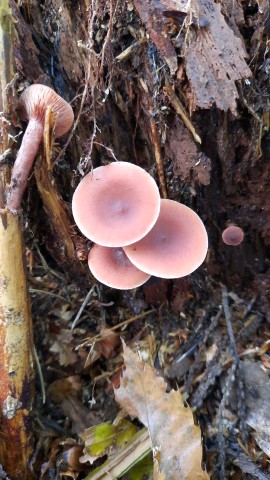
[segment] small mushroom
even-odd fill
[[[208,237],[204,226],[198,215],[192,210],[184,205],[172,200],[162,199],[160,213],[158,220],[150,232],[138,242],[128,246],[124,247],[125,254],[135,266],[152,275],[163,278],[177,278],[185,276],[191,273],[199,267],[204,260],[207,252],[208,244]]]
[[[244,233],[242,229],[239,227],[234,225],[230,225],[223,231],[222,235],[222,239],[224,243],[231,246],[236,246],[243,242],[244,237]]]
[[[74,192],[72,203],[73,216],[78,227],[87,238],[100,245],[111,247],[116,247],[128,245],[140,239],[150,231],[158,218],[160,207],[160,197],[157,185],[151,176],[141,168],[128,162],[116,162],[105,166],[98,167],[84,177]]]
[[[94,277],[102,283],[113,288],[126,290],[127,289],[131,289],[139,286],[146,282],[150,277],[150,275],[140,270],[132,264],[125,254],[122,248],[114,248],[106,247],[95,244],[90,251],[88,259],[88,265]]]
[[[29,122],[22,140],[22,142],[15,161],[11,177],[10,187],[7,193],[6,207],[12,212],[15,213],[20,209],[22,197],[26,187],[29,174],[43,136],[46,108],[51,107],[55,119],[54,134],[56,138],[65,134],[72,126],[74,119],[74,115],[71,106],[52,89],[44,85],[35,84],[28,87],[21,96],[20,101],[20,105],[22,113],[22,119]]]

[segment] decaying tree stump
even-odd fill
[[[9,121],[16,128],[15,99],[29,83],[43,83],[50,86],[72,104],[76,118],[73,133],[45,151],[41,149],[23,204],[37,242],[42,241],[45,254],[75,284],[88,289],[94,284],[85,272],[89,245],[74,225],[70,207],[73,192],[81,177],[92,168],[115,160],[129,161],[141,166],[156,178],[163,196],[187,204],[200,214],[209,232],[209,254],[203,267],[190,278],[157,283],[156,290],[146,285],[141,292],[147,306],[163,303],[178,314],[192,298],[200,305],[208,294],[206,282],[221,283],[249,292],[250,286],[255,284],[265,315],[269,317],[269,261],[267,257],[270,243],[269,118],[269,60],[264,58],[268,50],[269,2],[260,2],[259,11],[251,11],[250,2],[217,2],[210,0],[176,1],[172,0],[82,0],[67,2],[60,0],[28,1],[2,0],[0,49],[5,53],[0,59],[1,146],[0,177],[0,417],[4,435],[0,442],[0,461],[12,479],[30,478],[28,463],[33,453],[27,423],[32,398],[24,392],[31,392],[32,370],[32,332],[23,258],[23,247],[19,219],[4,211],[5,193],[10,173],[8,148],[16,148],[9,138]],[[230,249],[222,243],[221,232],[230,222],[238,225],[245,231],[245,242],[237,249]],[[17,75],[12,67],[14,57],[16,62]],[[9,449],[11,443],[22,447]],[[14,55],[13,40],[17,44]]]

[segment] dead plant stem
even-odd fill
[[[160,148],[159,137],[157,126],[154,118],[153,117],[152,112],[150,112],[150,123],[152,135],[153,144],[154,148],[154,153],[157,171],[159,181],[161,190],[162,197],[165,199],[167,198],[167,190],[165,176],[164,172],[163,161]]]
[[[164,90],[167,94],[171,103],[178,115],[182,118],[183,122],[188,129],[194,137],[195,141],[201,144],[201,139],[199,135],[197,134],[195,129],[182,103],[171,86],[168,80],[166,79]]]

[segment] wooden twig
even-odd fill
[[[224,424],[223,417],[226,404],[230,396],[233,385],[235,381],[238,368],[239,361],[239,357],[237,351],[235,339],[233,330],[231,318],[231,313],[229,305],[228,296],[228,292],[226,287],[222,285],[222,301],[223,309],[226,321],[227,328],[230,344],[230,348],[233,358],[233,362],[229,370],[223,389],[222,394],[222,398],[219,406],[217,420],[218,418],[218,437],[219,453],[220,475],[221,480],[226,480],[225,463],[226,457],[226,453],[224,433]]]
[[[225,316],[228,334],[229,336],[231,352],[234,358],[234,362],[237,364],[239,360],[239,357],[237,351],[235,339],[233,330],[232,325],[230,308],[229,307],[228,296],[228,292],[226,287],[222,285],[222,300],[223,308]]]
[[[233,385],[235,381],[237,367],[237,363],[233,362],[232,366],[231,366],[226,379],[223,389],[221,402],[220,402],[217,416],[218,430],[217,438],[218,442],[218,447],[219,447],[218,451],[220,471],[220,480],[226,480],[225,464],[226,456],[226,449],[224,433],[224,423],[223,419],[225,407],[230,395]]]
[[[257,122],[262,125],[264,123],[262,118],[256,113],[252,107],[248,102],[245,97],[243,91],[240,80],[239,82],[237,82],[238,91],[239,95],[239,99],[253,117],[255,120]]]
[[[129,324],[146,317],[155,311],[156,310],[152,309],[147,311],[130,318],[122,322],[121,322],[114,326],[108,329],[108,334],[114,331],[125,327]],[[103,340],[104,337],[100,334],[95,335],[97,336],[91,338],[91,337],[87,338],[84,342],[76,347],[76,351],[77,350],[81,348],[90,346],[94,343],[96,343]],[[120,333],[123,334],[123,332]]]
[[[175,110],[181,117],[185,125],[194,137],[195,141],[201,144],[201,140],[200,136],[196,133],[195,129],[182,103],[172,88],[168,80],[166,79],[164,90],[168,96],[170,101],[170,102]]]
[[[42,398],[42,403],[45,404],[46,400],[46,392],[45,388],[44,379],[41,366],[37,352],[35,347],[34,345],[33,351],[33,355],[36,363],[37,371],[40,381],[40,386]]]
[[[123,61],[124,61],[139,47],[147,41],[147,37],[145,36],[140,39],[134,42],[127,48],[123,51],[115,58],[118,62]]]
[[[30,480],[33,476],[29,463],[33,453],[31,419],[30,413],[33,400],[33,361],[32,357],[33,347],[32,325],[26,279],[24,248],[19,217],[5,210],[5,195],[10,179],[10,166],[4,161],[0,166],[0,421],[2,434],[0,444],[0,463],[11,480]],[[2,0],[0,12],[0,111],[4,113],[0,119],[0,155],[4,155],[9,151],[11,138],[9,134],[10,123],[3,120],[8,117],[14,102],[13,91],[8,87],[14,76],[14,43],[17,37],[14,28],[14,21],[11,14],[8,0]]]
[[[165,177],[163,164],[163,160],[161,154],[158,131],[156,123],[151,113],[150,114],[150,122],[154,151],[156,165],[159,182],[160,183],[161,193],[162,197],[166,199],[167,197],[167,190]]]
[[[89,301],[91,296],[93,293],[96,287],[96,284],[94,284],[89,291],[84,300],[75,318],[72,323],[71,327],[71,331],[72,330],[76,327],[79,322],[81,316],[83,312],[85,307]]]

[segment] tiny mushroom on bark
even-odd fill
[[[199,267],[204,260],[206,256],[208,245],[208,237],[204,226],[198,215],[192,210],[184,205],[172,200],[162,199],[161,204],[160,214],[156,223],[149,233],[139,241],[123,248],[127,256],[133,264],[149,274],[164,278],[176,278],[185,276],[191,273]]]
[[[231,225],[225,229],[222,234],[222,239],[224,243],[231,246],[236,246],[243,242],[244,237],[244,233],[242,229],[240,227],[233,225]]]
[[[88,263],[90,270],[94,277],[102,283],[110,287],[118,289],[131,289],[139,286],[146,282],[150,277],[150,275],[140,270],[132,264],[125,254],[122,248],[114,248],[106,247],[95,244],[90,251],[88,259]]]
[[[95,168],[92,172],[86,175],[80,183],[74,193],[72,203],[73,216],[77,225],[83,234],[89,239],[100,245],[111,247],[121,247],[135,242],[145,236],[153,227],[158,217],[160,209],[160,197],[158,188],[152,177],[140,167],[127,162],[116,162],[108,165]]]
[[[21,96],[20,101],[20,105],[22,112],[22,119],[29,122],[22,140],[22,142],[15,161],[11,177],[10,187],[7,193],[6,207],[12,212],[15,213],[20,209],[22,197],[27,184],[28,176],[39,148],[43,135],[46,110],[50,107],[54,115],[54,135],[56,138],[65,134],[72,126],[74,119],[74,115],[71,106],[53,90],[45,85],[37,84],[33,84],[26,89]]]

